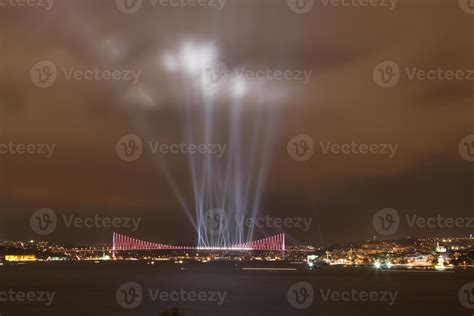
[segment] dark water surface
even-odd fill
[[[460,304],[458,294],[463,285],[474,281],[474,273],[470,271],[459,271],[452,273],[394,271],[379,271],[369,268],[351,269],[333,268],[310,271],[301,268],[296,271],[246,270],[241,268],[294,268],[299,266],[281,264],[272,266],[268,264],[258,265],[222,263],[216,264],[177,264],[159,263],[152,265],[136,262],[124,263],[58,263],[0,267],[0,291],[55,291],[53,302],[50,307],[41,302],[28,303],[7,301],[0,302],[0,316],[35,315],[160,315],[166,308],[177,307],[188,315],[319,315],[323,316],[366,315],[473,315],[474,311],[465,308]],[[135,282],[140,285],[143,292],[143,300],[135,309],[127,310],[120,306],[116,298],[117,288],[128,282]],[[310,307],[303,309],[293,308],[287,295],[291,286],[299,282],[307,282],[314,288],[314,300]],[[150,293],[158,289],[170,293],[205,293],[209,301],[193,302],[152,300]],[[323,300],[326,293],[351,292],[376,292],[380,299],[386,293],[388,301],[363,302],[350,299],[343,301],[333,300]],[[396,294],[396,299],[391,306],[389,293]],[[219,305],[217,293],[225,296]],[[298,292],[302,295],[308,292]]]

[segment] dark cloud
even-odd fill
[[[473,38],[473,17],[461,11],[455,1],[401,1],[393,12],[380,8],[327,8],[317,5],[309,15],[296,15],[288,9],[285,1],[232,1],[220,11],[209,8],[145,8],[137,14],[128,16],[119,12],[112,1],[62,1],[49,12],[36,8],[1,8],[0,16],[0,142],[49,143],[58,146],[52,159],[0,156],[1,238],[27,238],[34,236],[28,226],[29,215],[42,206],[66,211],[143,216],[146,223],[139,234],[152,240],[195,241],[192,227],[160,166],[164,162],[189,205],[193,205],[192,185],[186,157],[165,157],[163,161],[146,154],[139,162],[127,164],[117,158],[115,151],[116,140],[129,133],[170,142],[180,142],[186,123],[184,105],[186,96],[190,100],[195,131],[202,132],[206,125],[202,119],[206,103],[196,95],[195,77],[184,82],[180,76],[166,71],[162,59],[165,54],[177,55],[184,42],[207,43],[215,46],[222,61],[230,68],[245,66],[251,69],[301,69],[313,72],[307,85],[292,81],[257,83],[241,105],[242,152],[249,155],[255,124],[272,132],[267,139],[269,164],[262,200],[262,212],[284,216],[313,216],[319,225],[308,232],[290,231],[300,242],[326,243],[372,237],[371,217],[380,208],[389,207],[425,215],[467,216],[473,209],[473,166],[458,155],[458,143],[465,136],[473,133],[473,81],[409,81],[405,75],[396,87],[388,89],[379,88],[372,79],[373,66],[384,60],[395,60],[404,72],[404,67],[460,69],[474,69]],[[124,82],[68,81],[61,77],[51,88],[39,89],[31,83],[29,73],[32,66],[46,58],[60,67],[123,69],[136,69],[142,72],[141,80],[134,86]],[[288,140],[299,134],[310,134],[318,147],[319,141],[398,144],[398,153],[393,159],[372,155],[323,155],[320,151],[308,162],[295,162],[286,154]],[[230,131],[232,101],[228,93],[216,96],[213,137],[224,142]],[[91,241],[108,238],[99,234],[70,231],[57,233],[52,239]],[[433,231],[427,233],[442,234],[451,232]],[[466,234],[464,230],[452,233]]]

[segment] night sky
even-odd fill
[[[177,56],[182,45],[212,45],[218,52],[217,58],[231,68],[298,70],[312,71],[309,81],[261,80],[248,83],[249,92],[239,100],[241,154],[250,158],[252,139],[265,155],[252,158],[266,165],[259,216],[313,218],[309,231],[293,228],[285,229],[295,243],[322,245],[380,237],[371,225],[374,214],[384,208],[394,208],[402,215],[461,217],[473,216],[473,163],[462,158],[457,147],[463,138],[473,133],[473,80],[410,80],[404,68],[474,70],[474,16],[461,11],[456,1],[434,0],[402,0],[392,12],[386,8],[324,8],[318,0],[311,12],[301,15],[291,12],[285,0],[263,1],[228,0],[221,11],[214,8],[151,8],[148,3],[138,14],[127,15],[120,12],[113,1],[68,1],[56,2],[50,12],[40,8],[0,8],[0,143],[56,144],[54,155],[49,159],[32,155],[0,155],[0,238],[16,240],[38,239],[79,243],[110,241],[112,229],[67,229],[61,226],[51,236],[39,237],[30,229],[30,216],[39,208],[50,208],[61,214],[143,217],[137,232],[123,232],[146,240],[171,243],[196,243],[196,234],[169,182],[171,177],[191,209],[194,202],[189,166],[186,155],[152,155],[147,152],[136,162],[124,162],[116,155],[116,143],[122,136],[130,134],[167,143],[181,143],[186,126],[186,112],[191,118],[197,136],[205,127],[202,118],[207,108],[193,85],[199,76],[182,79],[181,75],[167,71],[162,59],[167,55]],[[30,79],[30,70],[37,62],[50,59],[59,68],[133,69],[142,71],[138,83],[90,80],[70,81],[60,72],[54,86],[39,89]],[[224,144],[231,131],[233,96],[224,88],[214,96],[212,138]],[[362,144],[399,144],[394,158],[375,154],[324,154],[319,143],[353,143]],[[474,228],[409,228],[405,222],[391,238],[410,236],[469,236]],[[381,88],[373,80],[374,66],[386,60],[396,61],[402,70],[400,82],[392,88]],[[300,134],[311,135],[316,147],[312,159],[295,162],[287,152],[288,141]],[[254,234],[256,238],[283,231],[267,228]],[[187,113],[183,107],[183,99],[191,104]]]

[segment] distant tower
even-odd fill
[[[439,245],[439,242],[437,242],[436,252],[441,253],[446,253],[447,251],[446,247],[442,246]]]
[[[439,245],[439,242],[437,242],[436,252],[439,254],[437,264],[435,267],[437,270],[443,270],[445,269],[446,255],[447,250],[446,247],[442,246]]]
[[[112,251],[112,257],[114,261],[115,259],[115,254],[116,256],[115,249],[115,245],[116,239],[115,241],[116,235],[115,231],[113,234],[113,238]]]

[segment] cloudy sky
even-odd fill
[[[394,208],[402,215],[457,217],[473,216],[473,166],[459,151],[460,140],[474,133],[473,123],[474,15],[464,11],[456,1],[430,0],[399,0],[394,7],[328,7],[316,0],[312,10],[302,15],[292,11],[286,0],[262,1],[227,0],[222,7],[156,6],[149,0],[134,15],[121,12],[114,1],[56,1],[50,9],[35,7],[0,7],[0,144],[44,144],[55,145],[52,155],[8,153],[0,154],[0,239],[38,239],[30,226],[30,217],[37,209],[50,208],[61,214],[82,216],[143,217],[139,231],[124,233],[148,240],[172,243],[194,243],[197,236],[182,203],[195,215],[195,187],[187,154],[152,154],[146,148],[139,160],[128,162],[121,160],[115,147],[120,138],[131,133],[140,137],[146,147],[149,140],[167,144],[187,142],[190,132],[200,144],[207,129],[213,142],[228,146],[221,165],[237,156],[242,158],[242,179],[253,178],[246,189],[257,193],[259,216],[313,219],[308,231],[293,226],[284,230],[298,243],[326,244],[379,237],[371,222],[375,213],[384,208]],[[62,242],[86,242],[109,241],[112,229],[65,228],[63,224],[53,234],[40,238]],[[405,221],[392,237],[468,235],[474,228],[410,228]],[[216,61],[226,66],[228,78],[218,86],[203,86],[202,68]],[[291,140],[299,135],[308,135],[314,143],[312,158],[297,162],[291,155]],[[39,87],[34,78],[37,64],[47,60],[55,65],[58,77],[50,87]],[[392,87],[381,87],[377,65],[387,60],[397,64],[399,79]],[[327,144],[354,144],[377,145],[379,153],[325,151]],[[117,71],[117,79],[83,79],[80,74],[91,69]],[[269,227],[255,232],[255,238],[282,231]],[[436,77],[427,81],[416,71],[436,70]],[[445,71],[457,71],[466,78],[447,80]],[[392,155],[382,152],[389,145],[397,149]],[[288,73],[288,79],[278,78],[278,71]],[[207,201],[207,208],[223,207]],[[206,188],[218,186],[218,177]],[[136,82],[127,75],[140,74]],[[249,172],[252,160],[257,169]],[[226,170],[212,165],[209,170]],[[67,76],[77,69],[77,77]],[[235,148],[236,134],[240,145]]]

